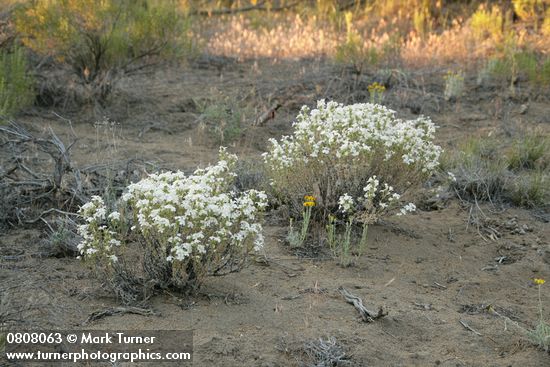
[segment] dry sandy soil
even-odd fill
[[[532,212],[512,207],[481,205],[486,218],[479,227],[469,224],[470,207],[453,198],[437,203],[437,208],[422,210],[408,217],[393,218],[372,228],[367,254],[345,269],[322,253],[296,254],[285,244],[286,224],[276,210],[267,214],[265,251],[240,272],[208,279],[200,293],[192,298],[170,293],[159,294],[149,301],[155,316],[117,315],[84,324],[90,313],[118,305],[117,300],[101,289],[101,280],[94,277],[93,271],[74,258],[40,257],[42,240],[46,235],[45,227],[11,228],[0,235],[0,286],[3,308],[13,313],[9,326],[69,329],[194,329],[194,366],[315,366],[305,344],[333,336],[349,359],[343,366],[550,366],[550,355],[527,343],[521,328],[532,328],[538,317],[537,288],[531,283],[534,277],[550,279],[550,226]],[[49,126],[68,142],[74,134],[79,138],[71,153],[74,164],[83,165],[138,157],[168,168],[188,170],[215,161],[218,150],[211,126],[200,120],[199,101],[210,101],[218,95],[229,96],[251,106],[241,136],[227,145],[242,158],[254,160],[265,147],[267,139],[287,133],[300,106],[327,96],[346,103],[368,100],[366,86],[378,78],[373,74],[358,78],[324,62],[238,63],[223,61],[220,65],[209,62],[185,68],[174,67],[125,80],[105,114],[116,126],[95,125],[78,113],[66,113],[72,124],[42,109],[17,119],[37,134]],[[474,79],[468,80],[467,95],[458,102],[443,101],[441,81],[421,80],[422,73],[411,73],[406,80],[396,75],[391,80],[385,102],[403,118],[425,113],[439,125],[438,142],[450,149],[467,135],[495,134],[504,136],[525,128],[550,129],[549,99],[520,89],[514,94],[493,86],[476,87]],[[362,321],[354,307],[346,302],[337,289],[342,286],[363,299],[366,308],[375,310],[382,306],[389,314],[369,324]],[[274,119],[258,127],[250,123],[277,99],[283,103]],[[550,320],[550,293],[543,287],[544,316]]]

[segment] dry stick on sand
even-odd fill
[[[273,104],[270,108],[263,113],[256,119],[254,124],[255,126],[262,125],[268,121],[274,119],[275,117],[275,112],[282,106],[281,104],[277,102],[277,103]]]
[[[482,336],[482,334],[477,331],[470,326],[469,325],[469,324],[462,320],[459,320],[460,324],[466,329],[470,331],[479,336]]]
[[[153,310],[149,309],[134,307],[115,307],[99,311],[96,311],[91,314],[83,324],[89,324],[90,322],[98,320],[108,316],[111,316],[119,314],[135,314],[143,316],[148,316],[153,315],[157,316],[159,314]]]
[[[384,311],[382,307],[380,307],[377,314],[365,308],[363,304],[362,299],[352,294],[346,289],[343,287],[339,287],[338,290],[343,295],[347,302],[353,305],[358,311],[364,322],[372,322],[377,319],[386,316],[388,313]]]

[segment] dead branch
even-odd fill
[[[364,322],[372,322],[377,319],[381,318],[387,315],[388,313],[384,311],[382,307],[379,308],[378,313],[373,312],[368,310],[363,304],[362,299],[352,294],[346,289],[343,287],[339,287],[338,290],[344,297],[346,301],[354,306],[358,311]]]
[[[75,140],[66,146],[50,127],[47,137],[36,137],[20,125],[10,121],[8,126],[0,126],[0,147],[6,152],[6,162],[1,165],[11,167],[4,172],[0,173],[0,190],[3,194],[4,200],[2,204],[5,214],[22,213],[23,208],[44,200],[58,204],[68,199],[79,204],[86,202],[87,198],[80,189],[80,183],[68,185],[66,179],[67,173],[75,173],[74,177],[79,177],[79,171],[72,166],[70,159],[70,150],[77,140]],[[20,224],[27,222],[32,223],[39,221],[48,211],[32,219],[17,217]],[[62,210],[64,205],[58,205]]]
[[[118,307],[110,308],[103,310],[92,312],[83,324],[88,324],[94,321],[110,316],[116,315],[131,314],[135,314],[143,316],[152,316],[150,315],[157,316],[161,314],[151,309],[141,308],[137,307],[133,307]]]
[[[477,331],[470,326],[469,325],[469,324],[462,320],[459,320],[460,324],[466,329],[470,331],[479,336],[482,336],[482,334]]]
[[[0,194],[3,199],[0,203],[0,224],[21,225],[34,224],[41,221],[46,223],[49,216],[61,214],[66,217],[74,214],[78,207],[87,202],[92,195],[103,195],[107,189],[115,197],[123,191],[128,182],[137,181],[145,175],[148,167],[154,170],[158,167],[152,163],[133,159],[128,161],[112,162],[108,164],[81,167],[75,167],[71,161],[70,150],[78,140],[75,136],[70,143],[65,144],[50,127],[44,136],[36,136],[28,131],[22,126],[9,120],[7,125],[0,127]]]
[[[282,105],[277,102],[274,104],[267,110],[263,113],[256,119],[254,124],[255,126],[262,125],[268,121],[274,119],[275,117],[275,113]]]

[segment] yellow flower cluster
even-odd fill
[[[367,87],[369,93],[383,93],[386,89],[387,88],[383,85],[377,82],[375,82],[371,84]]]
[[[307,196],[304,196],[304,201],[303,206],[306,207],[312,207],[316,205],[315,200],[316,200],[314,196],[309,195],[305,195]]]
[[[545,282],[545,280],[540,278],[535,278],[534,281],[535,284],[541,286],[539,285],[543,285]]]

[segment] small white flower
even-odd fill
[[[354,206],[354,199],[349,194],[345,193],[344,195],[340,196],[338,203],[339,203],[339,208],[342,212],[347,213],[351,211]]]

